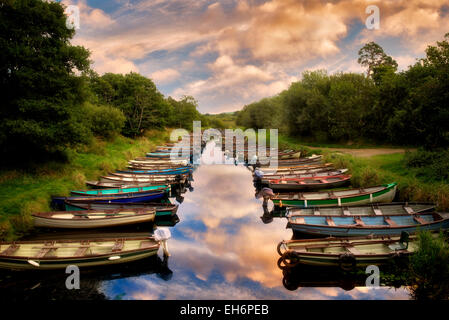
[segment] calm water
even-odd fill
[[[286,219],[275,217],[271,223],[265,224],[261,219],[263,212],[261,200],[256,199],[251,173],[246,167],[230,165],[202,165],[194,171],[192,185],[194,189],[184,194],[184,200],[178,210],[179,222],[170,228],[172,236],[168,243],[171,256],[167,261],[162,261],[160,250],[159,256],[125,265],[83,271],[81,275],[81,289],[68,291],[64,285],[67,275],[62,271],[47,273],[4,273],[0,275],[0,297],[8,299],[410,299],[409,293],[405,287],[396,288],[384,287],[376,289],[364,287],[364,279],[343,278],[341,274],[313,269],[284,272],[277,267],[278,255],[275,248],[282,239],[292,239],[292,229],[286,229]],[[35,238],[66,238],[83,237],[79,234],[55,232],[48,234],[39,234]],[[123,236],[147,234],[151,227],[141,227],[130,231],[120,230]]]

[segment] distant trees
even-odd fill
[[[398,73],[396,62],[384,52],[380,46],[374,43],[367,44],[359,52],[359,62],[368,68],[367,76],[353,73],[338,73],[330,76],[324,70],[303,73],[302,80],[291,84],[289,88],[273,98],[267,98],[244,107],[237,117],[237,124],[245,127],[260,128],[273,128],[277,124],[280,131],[291,135],[311,138],[322,141],[345,141],[362,139],[386,143],[423,146],[427,148],[444,147],[449,146],[449,33],[442,41],[426,49],[426,57],[405,71]]]

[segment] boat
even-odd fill
[[[186,167],[188,168],[173,169],[169,169],[149,170],[119,170],[115,172],[117,173],[131,174],[148,175],[170,175],[183,174],[187,174],[191,172],[191,167]]]
[[[276,160],[268,156],[263,158],[259,157],[256,163],[251,165],[255,167],[273,167],[277,168],[282,167],[291,167],[307,165],[322,165],[322,155],[315,155],[303,158],[295,159],[285,159],[287,160],[279,159]]]
[[[146,165],[181,165],[186,166],[190,162],[184,159],[178,160],[170,159],[166,159],[160,160],[148,158],[137,158],[134,160],[129,160],[128,163],[134,165],[141,165],[139,164]]]
[[[335,169],[319,172],[297,173],[286,174],[288,173],[274,174],[266,174],[260,171],[256,170],[254,173],[254,179],[259,182],[265,184],[269,183],[270,180],[298,179],[311,178],[322,177],[326,177],[340,175],[345,174],[349,169]]]
[[[349,189],[337,191],[311,192],[301,193],[276,194],[271,199],[275,206],[282,207],[286,207],[295,206],[299,207],[330,206],[350,206],[374,203],[387,203],[392,202],[396,194],[397,187],[397,183],[391,183],[379,186],[355,189]]]
[[[324,176],[305,178],[285,178],[269,180],[267,182],[268,187],[274,190],[313,190],[331,188],[335,188],[344,186],[350,183],[351,175],[339,174],[341,175]]]
[[[320,216],[347,217],[374,216],[389,216],[393,215],[416,214],[430,212],[434,211],[436,206],[434,203],[417,203],[401,202],[399,203],[377,203],[360,206],[352,206],[316,207],[301,208],[293,207],[287,208],[286,213],[286,217]]]
[[[81,190],[71,191],[71,194],[75,196],[113,196],[127,194],[134,194],[134,195],[142,193],[146,193],[152,191],[161,191],[170,192],[170,185],[151,185],[153,186],[139,187],[124,188],[110,189],[105,189],[85,190]]]
[[[0,242],[0,268],[19,270],[30,270],[65,269],[70,265],[75,265],[79,267],[88,267],[129,262],[145,258],[156,254],[163,241],[158,241],[153,237],[140,237],[138,238],[100,239],[86,240],[68,240],[46,241],[28,241]]]
[[[304,216],[292,216],[288,217],[288,225],[293,231],[303,233],[315,235],[338,236],[343,236],[347,237],[352,236],[385,235],[400,235],[402,231],[411,234],[415,233],[419,230],[425,230],[434,231],[449,228],[449,213],[430,212],[428,213],[393,215],[367,216],[332,216],[318,215]]]
[[[139,209],[135,209],[125,208],[127,209],[103,210],[64,211],[47,212],[41,213],[33,213],[32,216],[36,227],[56,228],[79,229],[113,227],[133,224],[146,223],[154,221],[156,213],[154,208]]]
[[[79,197],[78,196],[72,197],[52,197],[52,205],[56,207],[63,206],[66,201],[74,203],[84,203],[88,202],[97,203],[125,203],[144,202],[148,202],[154,200],[159,199],[165,196],[165,191],[151,191],[151,192],[135,194],[129,194],[110,196],[101,196]]]
[[[334,168],[332,163],[325,163],[327,164],[322,164],[307,166],[280,167],[275,168],[271,168],[267,167],[262,169],[258,169],[256,168],[253,173],[253,174],[257,171],[261,171],[264,175],[267,174],[299,174],[319,172],[327,171],[335,169]]]
[[[187,176],[179,175],[167,177],[163,176],[164,177],[144,176],[146,177],[131,176],[127,177],[116,175],[110,175],[101,177],[101,182],[112,182],[110,181],[125,183],[151,183],[156,184],[154,183],[175,184],[173,183],[183,184],[187,182]]]
[[[381,265],[398,258],[408,256],[418,249],[417,238],[416,236],[404,233],[399,236],[368,237],[311,239],[301,240],[285,240],[279,243],[277,251],[281,257],[278,262],[278,266],[294,267],[300,264],[305,265],[318,266],[339,267],[344,270],[348,271],[358,267],[365,267],[371,265]]]
[[[165,216],[172,216],[176,214],[178,209],[178,205],[169,203],[153,203],[149,202],[143,203],[129,203],[125,204],[119,203],[106,203],[78,202],[74,203],[67,200],[64,204],[64,209],[68,211],[87,210],[104,210],[127,209],[142,209],[155,210],[156,217]]]
[[[155,165],[149,164],[129,164],[128,167],[128,169],[133,170],[152,170],[171,169],[177,169],[181,167],[185,167],[187,166],[176,164],[165,164],[167,165],[159,164],[153,164]],[[190,166],[187,167],[191,168]]]
[[[159,174],[149,174],[129,173],[116,172],[112,173],[109,173],[109,175],[121,177],[136,178],[146,178],[153,179],[151,178],[160,179],[170,179],[177,176],[182,177],[188,177],[189,173],[175,173],[169,174],[171,173]]]
[[[146,154],[146,157],[152,159],[152,158],[157,159],[167,159],[171,160],[172,156],[172,155],[176,158],[178,158],[175,160],[182,160],[186,159],[190,157],[190,152],[189,155],[183,155],[182,149],[180,149],[180,151],[176,154],[172,154],[172,152],[151,152]]]
[[[109,181],[111,182],[91,181],[86,181],[86,185],[87,185],[94,188],[113,188],[118,189],[135,188],[139,188],[153,186],[157,186],[161,184],[159,183],[148,182],[146,183],[129,183],[117,182]]]

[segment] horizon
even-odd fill
[[[294,0],[223,0],[219,1],[197,0],[112,0],[62,0],[62,4],[79,6],[81,25],[71,43],[91,49],[92,68],[100,74],[137,72],[153,80],[162,94],[178,99],[184,95],[191,95],[198,101],[200,113],[218,114],[239,111],[245,105],[279,93],[288,88],[292,82],[300,80],[302,72],[324,69],[330,74],[341,72],[365,73],[364,69],[357,62],[358,49],[372,40],[382,46],[386,53],[394,58],[398,63],[400,71],[415,63],[417,59],[424,57],[427,46],[441,40],[449,29],[449,6],[447,1],[437,0],[383,1],[347,0],[320,1]],[[377,5],[380,11],[380,28],[370,30],[365,23],[370,14],[365,13],[368,5]]]

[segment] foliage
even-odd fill
[[[359,50],[358,55],[359,53],[358,63],[368,68],[367,74],[369,78],[383,67],[387,66],[396,71],[398,65],[396,61],[386,54],[381,46],[374,42],[369,42],[363,47]]]
[[[407,167],[411,168],[416,170],[417,175],[429,181],[449,181],[449,150],[444,149],[436,151],[428,151],[421,149],[414,152],[407,152],[405,156],[405,160]]]
[[[82,102],[86,98],[83,92],[85,77],[75,75],[89,70],[89,51],[81,47],[70,45],[69,40],[74,36],[74,30],[67,28],[63,7],[59,3],[36,0],[1,1],[0,12],[0,83],[2,98],[0,133],[0,150],[9,157],[2,157],[3,161],[7,159],[13,161],[23,158],[26,154],[35,153],[36,157],[62,151],[68,146],[88,141],[89,135],[83,123],[76,114],[80,112]]]
[[[172,115],[168,117],[168,125],[172,127],[184,128],[189,130],[193,130],[193,121],[201,121],[202,119],[201,114],[197,111],[198,105],[196,100],[191,96],[185,96],[178,101],[170,97],[167,100],[172,109]]]
[[[421,299],[440,300],[449,298],[449,245],[446,238],[442,233],[437,237],[433,237],[431,233],[427,231],[423,231],[418,234],[418,250],[410,257],[410,275],[413,280],[412,292],[415,299]]]
[[[108,106],[99,106],[86,103],[84,107],[83,113],[89,123],[89,127],[95,135],[104,137],[109,138],[115,135],[120,134],[125,124],[125,117],[123,113],[120,109],[114,107]]]

